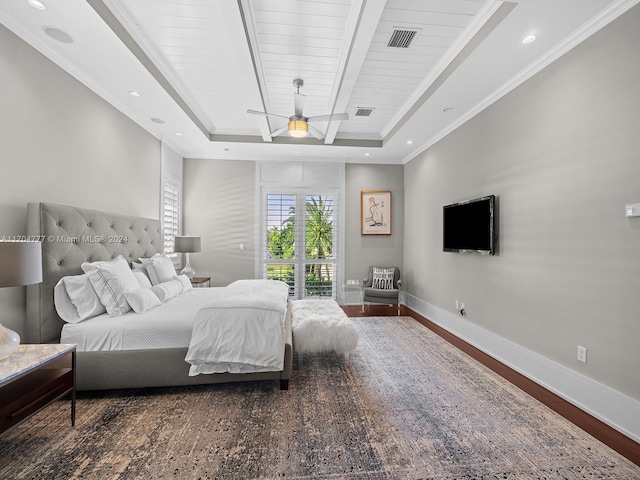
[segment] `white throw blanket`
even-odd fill
[[[189,375],[232,372],[241,373],[282,370],[284,366],[284,324],[287,308],[289,288],[286,283],[272,280],[240,280],[215,293],[213,301],[198,312],[194,321],[191,341],[185,360],[191,364]]]
[[[347,354],[356,348],[359,338],[358,334],[352,322],[337,303],[333,300],[299,300],[292,303],[292,328],[294,344],[294,350],[301,353],[317,353],[333,351]]]

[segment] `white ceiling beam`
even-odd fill
[[[411,118],[427,101],[435,92],[471,54],[508,15],[518,4],[514,1],[490,0],[485,4],[465,30],[456,40],[445,55],[437,63],[429,74],[382,131],[383,143],[389,141]]]
[[[251,47],[250,31],[252,27],[245,14],[240,0],[235,1],[219,0],[219,5],[224,17],[232,47],[242,76],[237,80],[244,83],[246,88],[246,103],[245,108],[261,111],[267,111],[257,73],[255,57]],[[258,123],[263,141],[268,142],[272,141],[269,123],[267,117],[248,116],[247,121]]]
[[[332,96],[333,107],[330,113],[341,113],[345,112],[352,94],[373,38],[386,5],[386,0],[360,0],[355,2],[352,8],[347,29],[349,33],[346,37],[351,39],[348,50],[341,61],[341,65],[338,74],[339,81],[335,83],[337,87]],[[325,140],[325,144],[333,144],[341,121],[333,121],[328,124]]]

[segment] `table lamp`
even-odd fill
[[[186,275],[191,281],[195,274],[195,270],[190,265],[190,259],[189,257],[190,253],[201,252],[201,237],[197,236],[190,236],[175,236],[174,252],[181,253],[186,253],[186,264],[184,268],[180,273]]]
[[[23,286],[42,282],[42,246],[41,242],[0,242],[0,287]],[[0,324],[0,361],[15,351],[20,343],[20,338],[17,332],[7,328]]]

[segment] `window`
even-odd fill
[[[264,229],[262,266],[264,278],[281,280],[290,285],[290,295],[295,298],[316,297],[336,297],[337,244],[338,240],[337,203],[338,194],[334,190],[323,194],[302,192],[292,193],[265,193],[263,199],[265,225]]]
[[[162,209],[163,251],[167,256],[171,258],[175,266],[179,268],[181,261],[180,256],[174,252],[175,240],[175,236],[180,234],[180,207],[181,187],[179,182],[171,177],[165,176],[163,180]]]

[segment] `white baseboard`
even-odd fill
[[[640,443],[640,402],[519,345],[478,326],[452,313],[411,295],[403,292],[403,303],[412,310],[523,375],[634,440]]]

